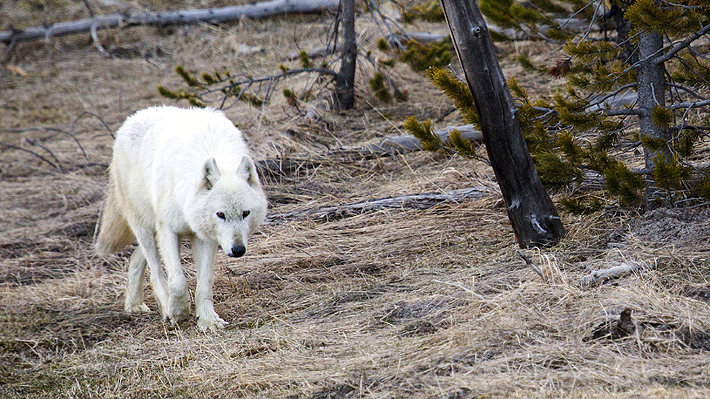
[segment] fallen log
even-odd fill
[[[610,268],[599,270],[593,270],[589,275],[585,276],[578,281],[577,284],[580,288],[590,288],[610,280],[622,277],[628,274],[642,271],[655,269],[655,264],[651,264],[644,262],[637,262],[634,261],[630,262],[626,262]]]
[[[281,158],[262,160],[256,163],[264,176],[273,177],[282,177],[292,175],[300,171],[314,168],[324,164],[336,162],[342,163],[387,157],[414,152],[422,149],[421,144],[418,139],[410,135],[400,135],[396,136],[387,136],[376,142],[351,148],[342,148],[329,151],[316,157],[304,155],[297,155],[286,158]],[[440,136],[442,142],[446,142],[451,131],[458,130],[463,138],[472,141],[482,141],[482,134],[471,125],[463,125],[461,126],[450,126],[435,132]]]
[[[274,0],[254,4],[219,8],[199,9],[159,12],[146,12],[123,14],[114,14],[83,19],[74,21],[62,22],[47,26],[34,27],[0,32],[0,42],[8,44],[39,39],[48,39],[54,37],[119,27],[123,28],[136,25],[156,25],[163,26],[177,24],[185,24],[202,22],[215,23],[232,21],[245,17],[259,19],[290,13],[311,13],[338,9],[339,0]]]
[[[325,222],[358,215],[368,211],[387,209],[400,209],[405,208],[426,209],[442,203],[456,202],[470,198],[479,198],[492,191],[483,185],[470,188],[437,193],[427,193],[407,195],[376,199],[341,205],[319,207],[279,214],[272,214],[267,216],[266,223],[272,225],[279,224],[286,221],[310,219],[321,222]]]

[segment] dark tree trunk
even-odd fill
[[[341,13],[343,33],[343,48],[341,58],[341,65],[336,84],[336,98],[339,109],[344,110],[353,108],[355,101],[354,90],[357,50],[355,28],[355,0],[341,0]]]
[[[472,93],[488,155],[508,210],[508,214],[519,245],[524,248],[537,245],[554,245],[564,236],[565,230],[553,204],[541,183],[524,139],[517,117],[517,111],[507,86],[485,23],[475,0],[440,0],[451,33],[455,49],[461,62],[468,85]]]
[[[665,106],[665,86],[664,67],[663,63],[657,63],[656,59],[662,54],[663,38],[659,33],[645,32],[639,35],[639,64],[637,71],[638,108],[642,111],[639,120],[640,135],[656,139],[661,139],[667,142],[671,139],[669,132],[655,124],[651,117],[651,112],[655,106]],[[667,145],[658,150],[645,149],[645,164],[648,187],[645,199],[650,200],[657,195],[658,189],[654,187],[655,183],[652,174],[655,169],[655,160],[660,157],[667,161],[672,157]]]
[[[638,54],[634,45],[628,40],[631,29],[631,24],[626,20],[624,15],[626,8],[616,4],[618,1],[611,3],[611,8],[608,14],[614,21],[617,34],[616,43],[623,47],[622,61],[631,64],[633,64],[638,61]]]

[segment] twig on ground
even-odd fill
[[[527,266],[528,266],[538,274],[543,281],[547,284],[549,284],[549,283],[539,268],[532,262],[531,258],[524,254],[521,250],[516,251],[520,258],[524,260]]]
[[[462,285],[455,283],[447,282],[435,279],[431,280],[434,282],[452,286],[459,288],[469,293],[474,296],[480,300],[485,300],[485,297],[466,287]]]
[[[111,129],[108,125],[101,117],[96,114],[91,112],[85,111],[75,118],[73,122],[70,130],[73,132],[74,131],[74,127],[78,121],[80,119],[84,116],[87,115],[92,116],[99,120],[99,121],[107,130],[109,135],[113,138],[115,138],[115,137]],[[93,136],[96,137],[98,136]]]
[[[7,148],[19,150],[30,154],[43,161],[47,163],[61,172],[62,168],[58,161],[55,163],[49,160],[43,156],[31,150],[10,144],[0,142],[0,146]],[[42,146],[42,148],[46,148]]]

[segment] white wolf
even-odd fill
[[[209,109],[184,109],[173,107],[150,107],[129,117],[117,132],[113,150],[113,160],[109,168],[110,182],[95,249],[102,256],[122,249],[135,240],[139,244],[132,256],[129,267],[125,308],[128,312],[147,311],[143,296],[143,285],[146,262],[149,266],[152,287],[164,319],[177,323],[189,315],[189,295],[180,257],[180,238],[190,238],[197,275],[197,285],[195,293],[197,324],[202,331],[223,328],[227,323],[218,316],[213,307],[213,265],[218,245],[228,256],[237,257],[244,255],[249,237],[264,220],[267,209],[267,201],[261,187],[256,169],[240,132],[220,111]],[[161,256],[166,271],[161,266]]]

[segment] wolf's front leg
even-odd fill
[[[228,323],[219,317],[215,311],[213,305],[213,272],[215,256],[217,248],[217,244],[194,237],[192,241],[193,256],[197,274],[197,285],[195,295],[197,322],[198,328],[204,332],[210,330],[212,331],[224,328]]]
[[[166,227],[161,225],[158,230],[158,241],[160,253],[162,257],[167,275],[169,296],[167,306],[163,314],[165,318],[169,319],[173,324],[189,318],[189,295],[187,289],[187,284],[180,258],[180,247],[178,235]]]

